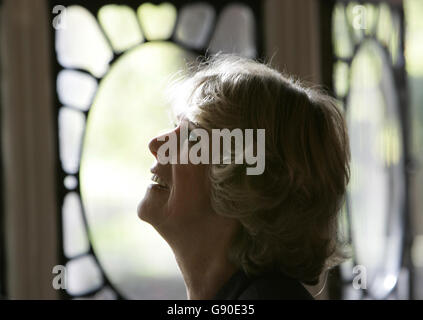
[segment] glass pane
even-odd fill
[[[62,166],[64,171],[71,174],[77,173],[79,166],[80,150],[80,146],[85,124],[85,118],[82,112],[65,107],[62,107],[59,111],[58,119],[59,135],[59,150]]]
[[[112,59],[113,55],[112,51],[94,16],[86,9],[80,6],[69,6],[66,10],[65,27],[56,31],[56,37],[55,41],[57,58],[58,62],[64,67],[85,69],[97,77],[103,76],[107,70],[109,61]]]
[[[86,253],[89,249],[89,245],[86,231],[83,219],[80,200],[78,194],[74,192],[68,193],[65,197],[62,210],[63,236],[63,242],[64,252],[67,257],[70,258],[79,254]]]
[[[357,3],[359,2],[349,2],[346,8],[346,12],[348,23],[351,27],[353,34],[355,42],[358,43],[363,39],[364,35],[371,35],[375,33],[376,24],[378,16],[378,7],[370,3],[362,4]]]
[[[215,12],[212,6],[205,3],[199,3],[197,4],[192,4],[184,6],[181,10],[176,31],[175,38],[178,41],[190,47],[198,49],[206,47],[206,41],[208,36],[211,31],[215,17]]]
[[[218,19],[215,32],[214,33],[209,46],[210,52],[215,53],[221,51],[229,53],[234,53],[249,57],[256,57],[255,38],[255,25],[254,16],[249,7],[241,4],[234,4],[226,7],[221,13]]]
[[[404,179],[402,169],[402,140],[396,92],[389,61],[386,60],[382,50],[378,45],[372,42],[364,42],[353,61],[351,69],[351,88],[348,101],[347,116],[350,138],[352,160],[351,165],[351,181],[349,186],[353,239],[355,247],[356,261],[367,268],[368,284],[368,289],[376,298],[382,298],[395,282],[399,271],[401,256],[402,229],[401,216],[403,211],[404,191]]]
[[[379,10],[378,6],[375,5],[370,3],[366,3],[365,5],[364,3],[365,11],[366,26],[365,31],[366,35],[374,34],[377,25],[377,21],[379,14]]]
[[[335,7],[333,12],[332,21],[334,27],[332,31],[333,32],[332,36],[333,36],[334,51],[337,56],[343,58],[347,58],[352,56],[353,50],[353,45],[351,37],[350,39],[349,28],[348,23],[346,17],[345,9],[343,4],[338,3]]]
[[[185,287],[173,254],[167,244],[152,227],[138,218],[136,210],[139,202],[143,196],[151,178],[150,168],[155,160],[148,150],[149,140],[163,130],[171,127],[168,107],[163,92],[171,74],[184,67],[184,59],[190,59],[187,53],[174,44],[161,42],[143,44],[120,57],[113,65],[110,71],[101,82],[95,101],[89,113],[82,157],[80,179],[82,198],[86,211],[95,251],[107,275],[126,297],[148,299],[186,299]]]
[[[69,175],[65,177],[64,181],[64,185],[68,190],[75,189],[77,187],[78,183],[77,178],[75,176]]]
[[[87,255],[77,259],[72,260],[66,264],[66,282],[67,290],[70,295],[76,295],[83,294],[89,290],[93,290],[102,285],[103,282],[101,273],[95,260],[91,255]]]
[[[339,61],[335,63],[334,68],[334,82],[336,95],[339,97],[343,97],[347,94],[349,85],[349,67],[347,63]]]
[[[357,43],[361,41],[364,35],[364,32],[367,27],[367,12],[365,6],[357,3],[358,2],[350,2],[346,7],[346,11],[347,21],[351,28],[352,33],[355,41]]]
[[[145,3],[140,5],[137,11],[138,17],[144,33],[145,37],[149,40],[165,40],[169,38],[172,34],[176,20],[177,12],[175,8],[172,4],[168,3],[163,3],[159,5],[155,5],[150,3]]]
[[[88,74],[82,72],[71,70],[63,70],[58,74],[57,83],[57,90],[59,99],[62,104],[67,105],[78,108],[85,111],[89,109],[93,97],[97,88],[97,80]]]
[[[135,12],[130,7],[121,5],[106,5],[99,10],[98,17],[99,21],[116,52],[121,52],[143,41],[143,37],[139,26]]]
[[[423,78],[423,19],[420,18],[423,14],[423,2],[419,0],[409,0],[404,2],[406,19],[406,48],[405,53],[407,73],[415,78]],[[415,125],[414,128],[417,128],[421,126]],[[418,83],[413,81],[413,85]],[[417,87],[421,87],[420,83]],[[423,92],[420,89],[419,92]]]
[[[377,38],[385,45],[389,48],[389,45],[391,37],[391,33],[393,32],[391,11],[389,7],[390,6],[385,3],[381,3],[379,7],[379,13],[377,29]]]

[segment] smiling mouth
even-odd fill
[[[161,179],[158,175],[154,174],[153,175],[151,179],[151,180],[156,183],[153,185],[155,185],[163,189],[169,189],[169,187],[163,179]]]

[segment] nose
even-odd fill
[[[178,127],[177,129],[167,132],[161,135],[159,135],[155,137],[149,142],[148,146],[150,151],[156,159],[157,161],[158,159],[158,155],[157,153],[161,145],[165,143],[170,140],[170,135],[175,134],[177,134]]]
[[[157,151],[160,145],[159,144],[158,137],[154,137],[149,143],[148,146],[150,151],[157,160]]]

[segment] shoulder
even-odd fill
[[[312,296],[298,280],[289,277],[279,272],[272,272],[251,279],[249,283],[237,299],[244,300],[313,300]]]

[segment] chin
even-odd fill
[[[142,220],[149,223],[151,222],[152,215],[153,215],[155,211],[157,215],[157,210],[153,210],[153,209],[147,198],[147,196],[145,196],[138,205],[137,210],[138,217]]]
[[[138,216],[141,220],[150,224],[154,227],[154,226],[158,225],[163,208],[162,209],[161,205],[152,199],[146,193],[146,196],[142,199],[137,208],[137,212]]]
[[[143,199],[142,199],[138,205],[137,210],[138,217],[143,221],[148,223],[155,228],[159,226],[165,220],[168,213],[168,209],[167,208],[171,192],[170,190],[161,188],[154,184],[148,186]]]
[[[144,200],[143,200],[138,204],[137,209],[137,213],[138,217],[142,220],[144,220],[144,216],[143,211],[144,213],[143,204]]]

